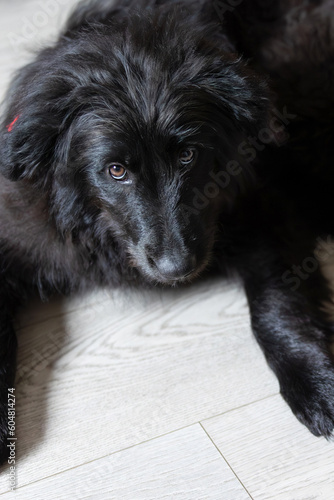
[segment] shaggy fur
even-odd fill
[[[305,259],[313,256],[317,237],[332,229],[331,220],[320,222],[311,203],[323,185],[331,192],[327,150],[321,150],[331,131],[332,85],[329,71],[316,75],[324,81],[312,82],[318,65],[333,67],[331,47],[326,45],[328,10],[334,15],[330,0],[319,1],[283,0],[272,7],[256,1],[241,2],[238,9],[224,11],[218,1],[167,1],[96,0],[79,5],[56,44],[42,51],[33,62],[17,72],[6,98],[0,137],[0,274],[1,347],[0,352],[0,435],[2,460],[6,457],[7,419],[7,391],[14,386],[16,343],[12,322],[15,312],[29,294],[37,289],[43,299],[55,292],[66,294],[87,287],[137,281],[171,286],[194,279],[209,266],[217,270],[235,269],[244,281],[251,312],[253,329],[270,365],[278,377],[282,394],[298,418],[316,435],[330,436],[334,427],[334,365],[328,348],[332,325],[321,307],[330,298],[328,286],[318,267],[302,277],[298,269]],[[320,16],[323,23],[310,37],[313,16]],[[301,14],[308,9],[309,22]]]

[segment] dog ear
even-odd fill
[[[252,141],[265,136],[266,143],[275,142],[274,134],[267,142],[268,134],[262,133],[269,130],[272,103],[270,94],[266,82],[239,57],[232,54],[220,54],[209,55],[200,69],[191,81],[191,88],[189,93],[193,98],[194,119],[209,126],[210,140],[214,142],[216,154],[216,166],[217,172],[227,171],[229,180],[228,186],[225,190],[225,198],[229,200],[230,206],[233,207],[234,199],[240,192],[244,192],[257,182],[256,158],[258,157],[257,150],[250,145]]]
[[[26,178],[33,180],[36,176],[37,170],[43,169],[45,174],[48,173],[52,162],[57,133],[57,126],[49,123],[44,113],[44,118],[34,113],[31,114],[28,109],[24,107],[21,114],[16,115],[9,125],[7,120],[7,125],[3,125],[4,130],[0,142],[0,170],[3,175],[9,179],[14,181]]]
[[[64,118],[64,108],[62,109],[62,98],[65,94],[65,89],[51,78],[48,78],[48,69],[38,60],[24,68],[19,72],[10,89],[6,98],[7,106],[7,111],[0,127],[0,172],[11,180],[19,180],[25,178],[32,180],[37,180],[37,176],[44,183],[47,179],[54,163],[57,143],[62,132],[62,125]]]
[[[207,72],[205,77],[199,85],[201,89],[205,91],[211,105],[212,119],[216,121],[216,129],[221,131],[222,145],[228,135],[228,142],[235,147],[242,146],[244,140],[258,141],[265,146],[270,145],[277,147],[284,145],[290,137],[287,128],[290,119],[297,117],[287,112],[286,107],[283,108],[283,114],[276,109],[276,96],[267,83],[267,79],[255,71],[241,58],[233,58],[233,55],[227,55],[225,60],[214,61]],[[233,138],[240,142],[233,145]],[[289,117],[288,121],[285,115]]]
[[[248,66],[241,57],[225,53],[224,57],[215,57],[210,60],[204,71],[199,73],[197,82],[195,81],[196,87],[205,94],[211,116],[218,121],[225,127],[229,122],[235,131],[243,132],[247,134],[257,134],[261,128],[265,127],[269,120],[270,114],[270,95],[265,80],[252,70]],[[222,133],[230,132],[225,129]]]

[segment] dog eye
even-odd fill
[[[196,154],[196,149],[194,148],[187,148],[183,150],[182,150],[179,155],[179,160],[182,165],[188,165],[194,161]]]
[[[113,179],[118,180],[125,180],[127,176],[127,172],[123,165],[117,163],[113,163],[109,168],[109,173]]]

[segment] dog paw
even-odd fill
[[[295,369],[288,377],[284,377],[284,382],[281,381],[281,393],[283,397],[288,403],[296,417],[302,423],[316,436],[323,436],[327,439],[333,438],[334,428],[334,364],[325,363],[325,366],[315,366],[307,370]]]

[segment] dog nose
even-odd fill
[[[196,266],[197,260],[195,255],[190,255],[183,257],[175,256],[167,256],[165,255],[157,259],[150,259],[151,263],[156,269],[163,278],[171,280],[181,279],[188,276],[195,270]]]

